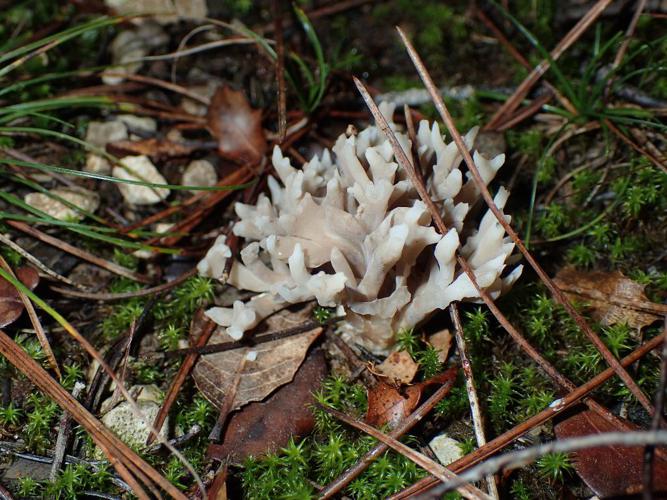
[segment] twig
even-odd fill
[[[630,391],[651,416],[653,413],[653,406],[648,398],[626,370],[622,367],[617,359],[573,306],[529,252],[518,235],[510,225],[496,205],[473,160],[460,134],[457,130],[452,118],[431,77],[418,54],[402,30],[397,28],[398,32],[419,75],[432,97],[435,106],[458,148],[485,202],[500,224],[515,244],[526,260],[549,290],[556,301],[561,304],[577,325],[594,345],[608,364],[614,369]],[[591,12],[601,5],[606,4],[610,0],[600,0]]]
[[[78,288],[83,288],[81,285],[74,282],[68,278],[59,274],[48,267],[38,259],[19,245],[6,236],[0,233],[0,241],[22,256],[28,261],[34,265],[46,275],[57,281],[60,281],[68,285]]]
[[[339,477],[335,479],[319,492],[319,499],[324,500],[329,499],[335,495],[362,473],[370,464],[389,448],[385,443],[379,443],[358,460],[356,464],[345,470]],[[450,392],[455,380],[455,370],[447,382],[437,389],[435,393],[420,406],[408,417],[400,421],[398,425],[389,435],[393,438],[398,439],[421,421],[433,408],[442,399]]]
[[[99,293],[71,290],[52,286],[51,289],[64,295],[92,300],[103,301],[108,301],[123,300],[131,298],[148,296],[161,293],[169,290],[181,284],[191,277],[198,273],[195,267],[170,281],[159,285],[130,292],[114,293]]]
[[[10,492],[1,484],[0,485],[0,500],[14,500],[14,498]]]
[[[511,452],[490,459],[470,469],[451,482],[437,486],[427,494],[417,498],[428,499],[440,498],[443,494],[469,482],[474,482],[489,474],[502,470],[509,470],[523,466],[547,454],[554,453],[570,453],[576,451],[595,447],[614,446],[632,447],[634,446],[667,444],[667,431],[659,430],[651,431],[619,432],[609,432],[549,442],[519,451]]]
[[[56,374],[59,379],[60,379],[62,375],[49,341],[33,305],[31,301],[21,289],[15,288],[23,304],[32,324],[41,347],[47,357],[49,364]],[[4,258],[0,254],[0,267],[7,273],[13,277],[16,278],[15,274]]]
[[[163,352],[164,356],[168,358],[194,354],[203,355],[227,351],[251,346],[285,338],[309,331],[318,327],[333,324],[344,319],[341,317],[337,317],[323,322],[313,320],[307,321],[297,326],[267,332],[238,341],[232,341],[206,345],[204,344],[186,348]],[[146,356],[152,354],[150,351],[143,355]]]
[[[285,54],[283,29],[282,28],[282,17],[281,2],[278,0],[273,0],[272,4],[274,19],[274,33],[276,41],[276,52],[277,58],[275,68],[278,87],[278,134],[277,141],[280,145],[284,140],[286,135],[287,121],[285,68],[284,64]]]
[[[624,36],[624,39],[619,48],[615,56],[613,63],[612,68],[617,68],[622,61],[628,48],[637,26],[640,17],[646,6],[647,0],[638,0],[632,17]]]
[[[603,120],[604,125],[608,128],[620,139],[636,151],[650,160],[653,164],[664,172],[667,172],[667,166],[658,158],[645,149],[635,142],[628,137],[620,130],[608,119]]]
[[[250,360],[250,350],[246,348],[246,351],[241,353],[242,357],[238,362],[233,379],[229,385],[225,390],[225,394],[222,406],[220,410],[218,418],[214,426],[209,435],[209,440],[216,442],[220,441],[224,425],[229,414],[232,411],[240,382],[241,376],[245,368],[246,363]]]
[[[136,273],[133,271],[124,267],[96,256],[88,252],[40,231],[20,221],[6,220],[7,224],[41,241],[73,255],[79,258],[111,272],[131,279],[143,283],[149,283],[152,281],[147,276]]]
[[[62,415],[59,424],[59,429],[54,450],[54,455],[51,470],[49,476],[50,481],[55,481],[60,470],[64,462],[66,452],[71,435],[71,414],[65,410]],[[82,382],[77,382],[72,391],[72,397],[77,399],[85,386]]]
[[[458,477],[452,472],[435,461],[416,451],[399,441],[379,431],[373,427],[363,422],[358,421],[337,410],[325,405],[318,405],[323,409],[338,419],[351,426],[366,433],[382,442],[426,470],[431,474],[446,483],[453,480]],[[479,498],[491,500],[489,496],[477,488],[471,485],[467,485],[460,481],[457,484],[457,491],[466,498],[478,499]]]
[[[652,432],[660,429],[661,419],[665,405],[665,394],[667,383],[667,342],[664,342],[662,346],[660,375],[657,393],[655,399],[655,413],[652,420],[651,427]],[[644,456],[643,479],[643,496],[644,500],[650,500],[654,497],[652,496],[654,473],[653,468],[655,452],[655,446],[650,445],[645,447]],[[667,335],[667,315],[664,321],[663,336]]]
[[[517,88],[513,94],[493,115],[486,127],[488,129],[494,129],[500,122],[503,117],[513,112],[520,104],[523,99],[535,84],[547,71],[551,64],[549,60],[543,60],[531,71]],[[556,61],[589,27],[613,0],[599,0],[590,9],[556,46],[550,53],[551,60]]]
[[[454,327],[455,338],[460,357],[465,380],[466,390],[470,406],[474,431],[478,447],[480,447],[486,444],[486,438],[483,425],[483,419],[475,385],[471,362],[468,357],[466,343],[463,333],[463,329],[457,303],[452,303],[449,308],[450,314]],[[500,498],[495,477],[489,474],[485,479],[489,493],[495,500]]]
[[[185,496],[175,487],[119,439],[64,389],[38,364],[10,338],[0,329],[0,353],[39,388],[58,404],[62,408],[67,411],[88,431],[92,438],[104,452],[123,479],[132,487],[134,492],[141,498],[149,498],[128,470],[128,466],[132,468],[134,473],[149,477],[154,483],[177,499],[186,500]]]
[[[159,433],[169,412],[178,395],[181,387],[200,355],[196,352],[188,354],[179,368],[178,372],[171,383],[164,401],[153,423],[154,429]],[[203,322],[204,326],[200,335],[195,339],[193,338],[196,347],[205,346],[216,327],[215,323],[210,320],[199,310],[192,319],[192,329]],[[156,438],[155,433],[150,433],[147,439],[146,445],[150,446]]]
[[[612,368],[608,368],[584,384],[578,387],[565,396],[554,401],[546,408],[537,414],[502,434],[478,449],[450,464],[453,471],[459,471],[478,463],[499,451],[530,430],[544,423],[571,407],[615,375]],[[652,339],[639,347],[621,361],[626,368],[650,352],[663,344],[665,337],[664,333]],[[431,487],[438,482],[435,478],[425,478],[392,498],[405,498],[409,495]]]

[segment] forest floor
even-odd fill
[[[148,12],[139,16],[109,9],[103,2],[0,1],[0,487],[0,498],[201,498],[204,487],[208,498],[455,498],[487,492],[493,498],[599,498],[639,496],[649,483],[656,496],[667,494],[667,451],[664,434],[633,432],[659,429],[664,415],[666,363],[662,348],[667,310],[667,125],[667,14],[661,2],[519,0],[515,2],[441,2],[433,0],[255,2],[232,0],[205,2],[173,2],[180,9],[174,16],[146,16],[161,2],[128,2]],[[475,149],[489,157],[505,153],[505,164],[489,189],[505,186],[512,193],[504,209],[526,252],[515,250],[524,274],[495,304],[461,302],[414,329],[396,331],[395,363],[340,339],[334,310],[309,304],[290,307],[259,325],[250,337],[220,345],[205,310],[249,295],[197,273],[196,266],[216,239],[237,221],[234,202],[252,203],[267,187],[274,144],[298,166],[330,147],[351,123],[360,131],[373,120],[352,78],[361,78],[375,100],[396,103],[395,122],[437,120],[447,130],[395,27],[403,29],[428,69],[460,134],[481,126]],[[473,489],[453,485],[441,462],[457,475],[472,469]],[[582,436],[600,439],[622,432],[627,442],[580,446]],[[162,432],[156,439],[137,414]],[[500,464],[489,458],[521,451]],[[230,248],[238,254],[239,240],[230,236]],[[251,348],[259,356],[252,362],[245,358]]]

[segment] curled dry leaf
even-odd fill
[[[422,396],[423,390],[430,385],[443,384],[456,378],[457,368],[453,367],[423,382],[407,387],[403,394],[396,388],[384,382],[380,382],[368,390],[368,408],[365,421],[369,424],[378,427],[388,424],[390,428],[394,428],[416,408]]]
[[[405,350],[393,352],[380,364],[375,367],[375,372],[380,375],[384,376],[397,383],[406,384],[410,383],[414,378],[418,370],[419,366],[412,358],[410,354]]]
[[[327,372],[326,363],[321,349],[312,349],[291,382],[279,388],[266,401],[250,403],[232,416],[226,429],[222,443],[209,445],[209,456],[222,461],[229,459],[241,461],[250,456],[258,456],[275,451],[287,445],[290,438],[305,436],[313,430],[314,418],[308,407],[315,402],[312,395],[319,387]]]
[[[322,331],[321,326],[307,332],[289,337],[259,344],[251,349],[257,353],[254,361],[248,361],[244,364],[234,400],[229,410],[235,410],[250,402],[262,400],[277,388],[291,381],[302,362],[309,347]],[[246,356],[248,349],[236,349],[203,356],[194,368],[193,375],[196,384],[205,397],[220,409],[222,407],[226,394],[232,385],[242,358]],[[284,310],[267,319],[264,326],[269,330],[280,330],[297,326],[303,322],[308,312],[296,313]],[[223,333],[224,329],[217,328],[208,343],[214,344],[229,341],[229,337]]]
[[[228,159],[240,163],[248,163],[252,165],[259,163],[267,149],[267,143],[261,124],[261,110],[253,110],[242,92],[234,90],[227,86],[221,86],[217,90],[212,99],[207,115],[207,124],[210,131],[217,140],[219,154]]]
[[[612,272],[583,272],[570,267],[565,267],[557,274],[554,281],[570,298],[588,303],[592,309],[593,317],[604,325],[611,325],[619,323],[625,323],[634,328],[641,328],[650,324],[667,314],[667,305],[654,303],[649,300],[644,293],[645,286],[638,283],[628,278],[618,271]]]
[[[452,339],[452,335],[448,329],[444,329],[433,334],[428,337],[428,342],[433,348],[437,350],[438,354],[438,359],[442,364],[446,361],[451,347]]]
[[[15,287],[10,283],[2,278],[0,278],[0,328],[3,328],[17,320],[20,316],[24,308],[24,305]],[[31,267],[22,267],[14,271],[17,277],[28,289],[33,290],[39,284],[39,276],[36,270]]]
[[[629,495],[636,495],[642,491],[643,464],[643,446],[633,447],[607,446],[581,450],[577,452],[573,462],[575,469],[584,482],[601,498],[618,497]],[[619,428],[591,410],[585,410],[558,423],[554,428],[557,439],[574,438],[581,436],[609,432],[624,431],[628,428]],[[654,483],[654,493],[667,493],[667,461],[663,453],[656,452],[653,471]],[[628,421],[628,426],[633,426]]]

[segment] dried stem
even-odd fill
[[[615,372],[610,368],[608,368],[584,384],[578,387],[563,397],[553,402],[544,410],[497,437],[483,446],[449,465],[455,472],[463,470],[485,459],[501,450],[530,430],[548,421],[580,401],[612,377]],[[621,361],[626,368],[650,352],[663,344],[665,337],[664,333],[652,339],[639,347]],[[411,487],[391,498],[397,499],[404,498],[410,495],[429,488],[438,482],[435,478],[424,478]]]
[[[452,303],[449,309],[454,328],[455,339],[464,374],[466,390],[470,406],[474,432],[478,448],[487,443],[484,429],[483,419],[475,385],[471,362],[468,356],[466,342],[463,333],[463,329],[457,303]],[[495,477],[496,476],[490,475],[485,478],[490,496],[496,499],[500,498]]]
[[[47,357],[49,364],[56,374],[59,379],[63,376],[62,375],[47,336],[31,301],[22,290],[15,288],[23,304],[32,324],[41,347]],[[4,258],[0,254],[0,267],[6,272],[13,277],[16,278],[16,276],[11,268]]]
[[[64,410],[59,423],[59,429],[54,450],[54,456],[51,469],[49,476],[49,481],[55,481],[60,470],[64,462],[66,452],[71,436],[71,422],[72,418],[70,413]],[[72,397],[77,400],[85,386],[82,382],[77,382],[72,391]]]
[[[165,399],[153,423],[154,429],[159,433],[169,412],[178,395],[179,391],[200,355],[196,352],[192,352],[187,355],[183,361],[167,392]],[[204,325],[200,334],[195,340],[195,347],[200,347],[205,346],[216,327],[215,323],[209,320],[200,310],[196,313],[192,322],[192,329],[203,321]],[[155,441],[156,434],[150,433],[147,439],[146,445],[149,446]]]
[[[369,451],[354,465],[344,471],[339,477],[335,479],[319,492],[319,499],[324,500],[329,499],[338,493],[357,477],[376,459],[389,448],[386,444],[380,443]],[[455,380],[455,371],[452,376],[429,398],[408,417],[400,421],[398,425],[389,435],[394,438],[398,439],[421,421],[433,408],[442,399],[450,392]]]
[[[320,405],[324,410],[345,423],[357,429],[366,433],[382,442],[423,468],[443,482],[447,483],[458,479],[456,475],[448,469],[424,455],[410,448],[406,445],[395,439],[379,431],[373,427],[363,422],[354,419],[339,411],[324,405]],[[467,485],[461,481],[457,481],[457,491],[466,498],[477,499],[479,498],[491,500],[491,497],[472,485]]]
[[[177,499],[186,500],[184,495],[119,439],[65,390],[40,366],[0,329],[0,353],[42,391],[55,401],[59,406],[70,413],[89,433],[98,446],[104,451],[111,464],[115,467],[121,477],[132,487],[135,494],[141,498],[150,498],[129,471],[128,467],[132,468],[134,474],[141,474],[144,478],[148,478],[165,491]]]
[[[651,430],[656,431],[660,429],[661,417],[663,415],[665,404],[665,394],[667,383],[667,342],[664,342],[662,346],[660,375],[658,388],[655,399],[655,411],[651,425]],[[653,488],[653,477],[654,473],[653,468],[655,452],[655,446],[650,445],[645,448],[644,457],[643,480],[643,496],[644,500],[649,500],[653,498],[652,492]],[[663,336],[667,335],[667,315],[664,322]]]
[[[278,134],[277,141],[280,145],[284,140],[286,135],[287,121],[286,91],[285,70],[284,63],[285,55],[284,38],[282,26],[282,21],[281,2],[278,0],[273,0],[272,5],[274,17],[274,33],[276,41],[276,52],[277,58],[275,68],[278,87]]]
[[[136,273],[124,267],[96,256],[88,252],[47,234],[22,222],[9,220],[5,220],[7,224],[43,242],[59,249],[72,255],[113,273],[143,283],[149,283],[152,281],[147,276]]]
[[[531,71],[517,88],[513,94],[493,115],[486,128],[489,129],[494,129],[504,117],[511,114],[520,104],[523,99],[542,76],[546,73],[550,66],[550,60],[543,60]],[[551,60],[555,61],[582,35],[612,1],[613,0],[599,0],[595,4],[565,36],[550,53]]]
[[[428,499],[440,498],[443,494],[469,482],[477,481],[486,475],[502,470],[509,470],[523,466],[547,454],[554,453],[567,453],[590,448],[606,446],[613,446],[634,447],[632,446],[667,444],[667,431],[657,430],[650,431],[620,432],[608,432],[549,442],[519,451],[507,453],[498,457],[491,458],[483,463],[476,466],[462,474],[455,480],[450,483],[437,486],[426,495],[422,495],[417,498]]]
[[[432,98],[436,108],[458,148],[486,204],[527,261],[551,293],[557,302],[561,304],[577,325],[585,334],[594,345],[608,364],[614,369],[631,392],[651,416],[654,409],[649,399],[642,391],[630,375],[622,366],[607,347],[573,306],[529,252],[516,232],[512,228],[496,205],[473,160],[460,134],[457,130],[451,116],[430,75],[417,52],[401,29],[397,28],[398,32],[419,75]],[[608,3],[608,0],[598,2],[597,6]]]

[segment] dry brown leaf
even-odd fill
[[[649,325],[667,313],[667,305],[650,302],[644,293],[644,286],[628,278],[618,271],[612,272],[586,272],[577,270],[571,267],[565,267],[555,276],[554,283],[572,299],[586,302],[591,306],[594,319],[607,326],[620,323],[626,323],[633,328],[640,328]]]
[[[404,395],[396,388],[384,382],[380,382],[368,390],[368,408],[366,416],[366,423],[378,427],[388,424],[390,428],[395,428],[399,422],[408,416],[417,406],[422,396],[423,390],[430,385],[443,384],[456,378],[457,368],[453,367],[423,382],[407,387]]]
[[[428,337],[428,342],[432,347],[438,351],[438,359],[442,364],[447,360],[451,346],[452,340],[452,335],[448,329],[444,329],[440,331],[433,334]]]
[[[261,110],[255,110],[251,108],[243,92],[234,90],[227,86],[220,86],[212,98],[208,111],[207,118],[208,127],[212,134],[218,140],[218,152],[227,159],[241,163],[258,164],[267,150],[267,143],[261,124]]]
[[[17,320],[24,309],[24,305],[16,288],[11,283],[0,277],[0,328],[3,328]],[[17,278],[28,288],[32,290],[39,284],[39,276],[36,270],[31,267],[20,267],[15,273]]]
[[[402,350],[390,354],[381,364],[376,366],[375,370],[378,374],[389,378],[398,383],[407,384],[413,380],[418,370],[419,366],[412,358],[410,354],[406,351]]]
[[[291,381],[304,358],[309,347],[322,331],[321,326],[305,333],[256,345],[251,349],[257,353],[256,360],[245,362],[239,381],[234,402],[230,407],[230,412],[250,402],[262,400],[277,388]],[[248,349],[237,349],[203,356],[193,370],[193,377],[200,391],[217,407],[221,409],[226,394],[232,385],[241,361],[248,353]],[[269,331],[280,330],[297,326],[304,322],[307,312],[299,313],[284,310],[267,319],[264,326]],[[223,329],[217,329],[212,336],[208,343],[213,344],[229,341]]]
[[[148,139],[134,141],[122,140],[107,144],[106,149],[108,152],[119,157],[131,155],[142,155],[149,156],[155,160],[190,155],[196,148],[188,145],[167,140],[167,139],[150,138]]]
[[[315,403],[312,395],[319,387],[327,372],[326,363],[322,349],[312,349],[297,372],[292,382],[281,387],[270,396],[266,401],[250,403],[232,416],[227,426],[221,445],[213,444],[209,446],[209,456],[222,461],[232,460],[239,462],[250,456],[260,456],[277,450],[287,445],[290,438],[305,436],[313,430],[314,418],[309,406]]]
[[[642,476],[643,472],[644,450],[642,446],[630,447],[609,446],[585,449],[578,451],[575,456],[574,465],[575,469],[585,483],[601,498],[618,497],[628,495],[636,495],[642,491]],[[573,438],[600,433],[626,431],[628,428],[619,428],[591,410],[585,410],[570,417],[557,424],[554,428],[557,439]],[[667,461],[662,453],[656,453],[654,465],[654,493],[667,493]],[[629,426],[633,427],[628,421]]]

